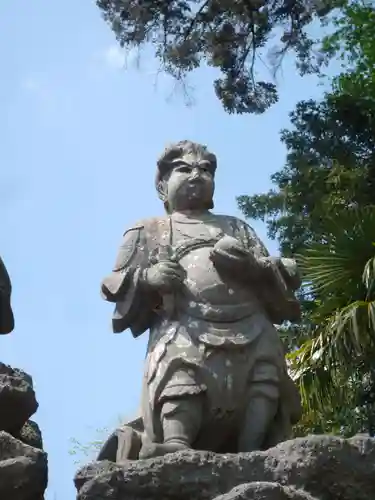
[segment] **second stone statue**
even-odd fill
[[[290,259],[272,258],[251,227],[235,217],[212,213],[217,158],[204,146],[188,141],[182,141],[167,148],[157,163],[156,189],[165,206],[166,216],[141,220],[125,233],[113,271],[102,282],[102,296],[114,304],[113,327],[115,334],[130,329],[135,338],[149,330],[149,339],[144,374],[141,413],[139,418],[116,430],[103,447],[98,458],[121,462],[125,460],[151,457],[190,448],[223,453],[246,452],[270,447],[290,437],[291,427],[299,418],[301,410],[299,394],[287,372],[283,347],[274,324],[298,320],[300,311],[294,292],[300,284],[295,262]]]

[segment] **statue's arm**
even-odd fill
[[[137,272],[140,268],[146,259],[145,253],[146,249],[141,247],[143,229],[142,225],[137,225],[124,233],[120,247],[117,254],[116,260],[111,273],[103,279],[101,286],[101,293],[103,298],[108,301],[115,303],[124,299],[137,276]]]
[[[11,304],[11,293],[12,289],[11,285],[11,281],[3,260],[0,257],[0,334],[8,334],[12,332],[14,328],[14,318],[12,309]]]
[[[296,322],[300,320],[301,311],[299,302],[296,298],[294,293],[299,287],[301,282],[296,263],[293,259],[288,259],[280,257],[271,257],[265,246],[252,228],[246,224],[244,228],[244,244],[249,251],[253,254],[256,264],[253,269],[256,280],[258,277],[258,291],[269,317],[273,323],[280,324],[284,321]]]
[[[143,278],[145,269],[149,266],[149,258],[144,226],[140,224],[132,228],[125,233],[112,272],[102,281],[101,288],[102,297],[107,301],[115,303],[115,309],[112,320],[113,332],[118,333],[130,328],[134,336],[138,336],[149,328],[155,317],[155,311],[161,301],[160,297],[145,286]]]
[[[301,285],[301,280],[296,261],[294,259],[281,257],[272,257],[263,243],[254,230],[250,225],[243,223],[243,236],[244,246],[251,252],[261,265],[261,267],[268,268],[270,263],[277,266],[288,286],[293,291],[298,289]]]

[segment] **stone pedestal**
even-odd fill
[[[181,452],[147,460],[129,461],[121,465],[108,461],[94,462],[81,469],[75,477],[75,483],[78,493],[77,500],[258,500],[375,500],[375,439],[361,435],[347,440],[331,436],[310,436],[287,441],[264,452],[256,452],[233,455],[221,455],[207,452],[191,451]]]

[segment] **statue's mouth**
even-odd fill
[[[202,179],[198,178],[193,179],[187,181],[187,182],[189,186],[193,186],[194,187],[198,186],[200,187],[205,185],[205,183]]]

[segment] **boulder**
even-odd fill
[[[42,500],[47,484],[47,455],[43,451],[27,445],[6,432],[0,431],[0,498],[6,500]]]
[[[77,500],[254,500],[375,500],[375,440],[363,434],[347,440],[332,436],[323,436],[310,436],[287,441],[266,451],[230,455],[221,455],[208,452],[186,451],[147,460],[129,461],[121,465],[108,461],[94,462],[80,469],[75,478],[75,483],[78,493]]]
[[[34,447],[38,449],[43,450],[43,445],[42,434],[40,429],[37,423],[29,419],[23,426],[18,434],[13,436],[20,440],[24,443],[30,446]]]
[[[0,430],[8,432],[12,434],[18,433],[30,417],[37,411],[38,405],[33,387],[32,378],[27,374],[21,370],[12,368],[0,362]]]
[[[37,424],[29,419],[37,410],[38,405],[33,387],[32,378],[26,373],[19,369],[15,369],[0,362],[0,494],[0,500],[42,500],[47,484],[47,454],[42,451],[43,445],[41,432]]]

